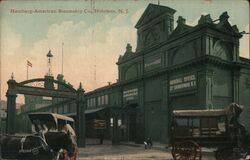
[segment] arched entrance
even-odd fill
[[[78,138],[78,145],[81,147],[85,147],[85,115],[84,94],[84,90],[82,87],[81,82],[79,87],[77,90],[75,89],[70,85],[60,81],[56,80],[51,76],[45,76],[44,78],[40,78],[28,80],[19,83],[14,80],[13,75],[12,78],[7,82],[8,84],[8,89],[6,93],[7,101],[7,117],[6,132],[10,134],[15,134],[15,130],[16,124],[15,125],[16,112],[16,100],[17,94],[31,95],[38,96],[43,96],[55,98],[64,98],[71,99],[76,101],[77,111],[76,126]]]
[[[122,134],[123,140],[127,141],[131,141],[135,142],[137,138],[137,136],[136,136],[138,131],[137,128],[137,119],[138,105],[137,103],[133,103],[133,104],[126,105],[123,110],[122,118],[125,125],[126,126],[125,129],[122,130]]]

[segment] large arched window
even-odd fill
[[[220,58],[224,60],[230,60],[230,55],[226,46],[221,40],[219,40],[215,42],[212,52],[212,55]]]

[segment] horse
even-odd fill
[[[63,140],[61,140],[58,136],[58,139],[54,139],[55,136],[56,138],[57,133],[60,133],[65,134],[65,132],[61,131],[63,132],[46,132],[45,134],[45,138],[48,143],[48,147],[49,146],[52,148],[55,153],[59,153],[58,159],[61,160],[62,158],[63,151],[66,151],[67,153],[67,158],[68,156],[71,160],[71,157],[74,157],[77,149],[75,146],[75,140],[74,138],[68,130],[67,134],[67,138]],[[59,152],[62,151],[61,153]],[[62,149],[64,150],[61,150]]]
[[[36,160],[57,160],[59,156],[58,155],[62,149],[67,151],[68,155],[71,156],[73,155],[74,151],[72,140],[72,138],[69,132],[65,133],[66,132],[48,132],[44,134],[44,140],[41,136],[33,135],[22,136],[12,135],[0,135],[1,155],[2,159],[15,159]]]
[[[68,132],[69,132],[72,137],[73,143],[72,142],[73,146],[74,152],[72,157],[69,157],[68,152],[65,150],[63,150],[62,154],[61,154],[59,159],[62,160],[77,160],[78,150],[77,141],[77,137],[74,130],[71,126],[72,125],[66,124],[62,127],[61,131]]]

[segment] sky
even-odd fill
[[[84,88],[87,92],[106,85],[110,82],[115,83],[118,77],[118,69],[116,63],[119,56],[124,54],[127,43],[131,44],[134,50],[136,47],[136,30],[134,27],[137,22],[149,3],[158,4],[158,0],[76,0],[66,1],[62,0],[52,1],[35,1],[13,0],[11,1],[0,1],[0,42],[1,78],[1,99],[6,100],[7,82],[13,72],[15,80],[19,82],[26,80],[27,74],[27,59],[32,63],[32,68],[29,66],[29,79],[44,77],[47,72],[47,60],[46,55],[50,49],[54,56],[52,60],[52,72],[55,77],[62,72],[62,47],[64,66],[63,73],[66,81],[71,83],[77,89],[81,81]],[[210,14],[212,19],[217,19],[224,11],[228,11],[230,25],[237,25],[240,31],[244,31],[249,32],[249,4],[247,0],[165,0],[159,0],[160,5],[171,7],[176,10],[175,17],[175,23],[179,15],[186,19],[186,23],[193,26],[196,25],[201,15]],[[249,58],[249,35],[244,35],[240,42],[240,56]],[[113,12],[105,13],[97,13],[89,12],[94,8],[100,10],[107,10]],[[47,10],[51,13],[30,13],[36,10]],[[22,96],[18,96],[17,101],[23,102]],[[59,12],[59,10],[68,11],[72,13],[66,12]]]

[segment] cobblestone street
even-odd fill
[[[172,158],[171,153],[166,151],[155,149],[149,149],[145,150],[143,147],[139,147],[123,145],[111,146],[113,145],[91,145],[84,148],[80,148],[79,155],[79,160],[132,160],[130,159],[137,160],[147,160],[151,159],[158,160],[163,160],[163,159],[167,160],[171,160]]]
[[[103,145],[98,145],[98,140],[94,141],[92,140],[90,145],[90,141],[88,141],[87,146],[84,148],[80,148],[79,150],[79,154],[78,159],[81,160],[171,160],[173,159],[171,153],[170,149],[166,149],[164,144],[154,144],[154,146],[150,149],[144,149],[144,146],[139,144],[134,144],[130,143],[118,145],[111,145],[111,142],[105,140]],[[203,153],[203,157],[202,160],[214,160],[213,153]]]

